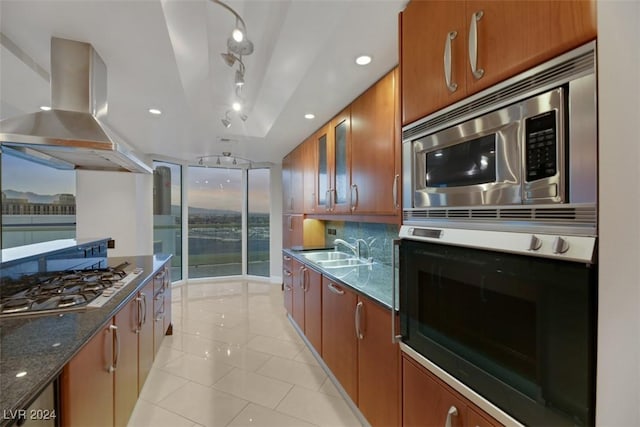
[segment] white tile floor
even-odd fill
[[[157,426],[177,427],[184,426],[270,426],[279,427],[332,426],[361,426],[359,421],[286,318],[279,285],[256,282],[237,281],[190,284],[174,289],[172,311],[174,335],[165,337],[129,423],[128,427]]]

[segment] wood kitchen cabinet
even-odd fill
[[[322,274],[306,266],[303,272],[303,287],[305,295],[305,336],[320,355],[322,351]]]
[[[358,299],[356,294],[347,287],[339,284],[323,276],[322,285],[322,358],[345,390],[354,402],[358,404],[358,347],[354,327],[354,315]]]
[[[407,356],[403,355],[402,360],[403,383],[402,388],[403,407],[402,414],[402,425],[406,427],[439,426],[466,426],[495,427],[503,425],[438,379],[423,367]]]
[[[171,288],[170,271],[168,265],[165,265],[160,272],[156,273],[153,279],[154,288],[153,307],[153,312],[154,350],[154,354],[157,354],[165,334],[171,334]]]
[[[139,313],[138,326],[138,393],[140,393],[151,369],[155,356],[153,323],[153,297],[154,285],[153,281],[149,281],[138,294],[136,297]]]
[[[283,186],[283,212],[288,213],[303,213],[303,173],[304,169],[303,160],[303,151],[302,146],[298,146],[283,158],[282,166]]]
[[[293,276],[292,281],[292,312],[291,314],[293,319],[302,331],[305,331],[305,296],[304,287],[305,265],[294,259],[292,262],[292,272]]]
[[[373,427],[380,426],[392,426],[400,424],[401,394],[400,369],[400,352],[398,344],[392,341],[391,330],[391,311],[365,297],[359,296],[356,311],[358,329],[356,333],[358,340],[358,407],[362,413]]]
[[[126,426],[130,416],[134,408],[139,394],[138,371],[139,326],[141,321],[139,300],[133,297],[114,317],[113,322],[117,329],[118,338],[116,342],[116,368],[113,374],[114,382],[114,418],[115,426]]]
[[[116,330],[110,322],[80,350],[63,369],[60,379],[60,397],[61,415],[60,422],[62,427],[87,426],[99,426],[112,427],[114,423],[114,374],[113,370],[115,346],[114,334]]]
[[[318,206],[316,201],[317,161],[317,142],[314,134],[302,144],[302,153],[301,157],[302,165],[302,175],[303,189],[302,193],[303,201],[303,212],[306,214],[313,214],[318,212]]]
[[[293,261],[292,257],[286,254],[283,254],[283,288],[284,306],[288,314],[291,315],[293,314]]]
[[[347,287],[323,277],[322,284],[322,357],[327,365],[372,426],[383,426],[398,425],[400,421],[401,396],[400,377],[400,353],[398,345],[391,340],[391,312],[366,297],[359,296]]]
[[[596,11],[595,0],[539,1],[517,1],[475,0],[446,2],[435,0],[411,1],[400,16],[400,56],[402,79],[402,124],[406,125],[468,96],[478,92],[569,50],[596,38]]]
[[[337,214],[350,213],[352,197],[351,186],[350,161],[351,129],[351,114],[350,105],[338,114],[325,126],[318,131],[313,137],[317,142],[317,203],[320,213],[324,208],[324,213]]]
[[[397,86],[398,70],[394,69],[356,99],[351,106],[351,211],[355,214],[394,215],[399,214],[400,178],[400,154],[401,148],[397,142],[396,135],[399,128],[396,111],[399,110]]]
[[[302,246],[304,243],[304,216],[301,214],[283,214],[283,248],[291,248],[295,246]]]

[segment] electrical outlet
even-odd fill
[[[328,234],[331,235],[336,235],[336,229],[332,228],[328,228],[327,231]]]

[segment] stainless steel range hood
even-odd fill
[[[90,44],[53,37],[51,41],[51,110],[38,112],[10,118],[0,121],[0,140],[2,151],[59,169],[97,170],[120,171],[143,173],[152,173],[152,169],[136,156],[123,139],[101,121],[107,112],[107,77],[105,64]]]

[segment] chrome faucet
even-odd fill
[[[349,243],[342,239],[338,238],[334,240],[334,250],[338,251],[338,245],[340,244],[348,248],[357,258],[361,259],[361,244],[363,244],[367,251],[367,255],[370,259],[369,249],[370,251],[369,246],[364,239],[357,239],[353,245]]]
[[[356,245],[352,245],[345,241],[345,240],[338,238],[334,240],[334,250],[338,252],[338,245],[341,244],[349,249],[355,256],[359,257],[359,252],[357,244]]]

